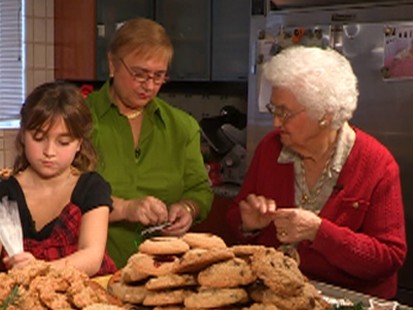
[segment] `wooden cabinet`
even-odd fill
[[[55,47],[54,51],[55,79],[92,80],[96,79],[96,19],[95,15],[96,5],[96,0],[73,0],[69,1],[54,1],[54,35]]]

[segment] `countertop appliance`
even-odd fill
[[[401,173],[403,196],[405,208],[406,226],[409,252],[405,264],[400,273],[398,299],[403,304],[413,305],[413,220],[413,124],[413,38],[413,1],[311,0],[266,0],[264,1],[252,1],[252,14],[250,28],[250,68],[248,92],[247,158],[249,162],[256,146],[260,140],[272,128],[272,118],[263,108],[262,103],[268,95],[261,91],[260,69],[263,62],[279,49],[291,44],[316,44],[322,46],[330,46],[340,51],[349,59],[359,80],[360,97],[357,110],[351,123],[374,136],[389,148],[399,164]],[[403,65],[396,68],[397,62],[393,59],[402,59]]]
[[[219,115],[212,117],[204,118],[200,120],[200,125],[202,136],[207,142],[215,154],[213,162],[207,163],[212,167],[216,167],[219,180],[214,182],[221,183],[227,183],[235,185],[241,185],[246,169],[246,114],[241,112],[233,106],[224,106],[221,110]]]

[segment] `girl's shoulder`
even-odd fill
[[[86,172],[80,175],[79,179],[72,194],[72,202],[79,206],[84,212],[99,206],[105,205],[111,208],[112,204],[111,193],[111,188],[109,184],[98,172],[93,171],[91,172]]]

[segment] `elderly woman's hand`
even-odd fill
[[[277,231],[277,237],[281,242],[286,243],[293,243],[305,240],[313,241],[314,240],[318,230],[321,223],[321,218],[312,212],[307,210],[296,208],[284,208],[276,210],[273,216],[273,221]]]
[[[241,212],[242,224],[242,229],[244,232],[248,232],[261,229],[269,225],[273,220],[272,216],[276,209],[276,204],[274,200],[266,198],[263,196],[258,196],[254,194],[249,194],[245,200],[240,201],[239,206]]]

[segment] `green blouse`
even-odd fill
[[[92,136],[99,158],[98,172],[111,184],[113,196],[126,199],[140,198],[151,195],[156,197],[168,205],[183,199],[189,199],[195,201],[199,206],[201,211],[197,221],[205,219],[211,207],[213,196],[200,148],[200,129],[196,120],[187,113],[172,106],[159,98],[155,98],[145,107],[139,142],[139,147],[135,149],[130,125],[126,117],[120,114],[116,105],[110,102],[109,81],[104,84],[100,90],[93,92],[88,96],[87,101],[93,115],[94,127]],[[130,256],[136,252],[136,247],[142,240],[139,233],[143,225],[123,221],[110,224],[108,239],[108,253],[114,260],[118,268],[123,267]]]

